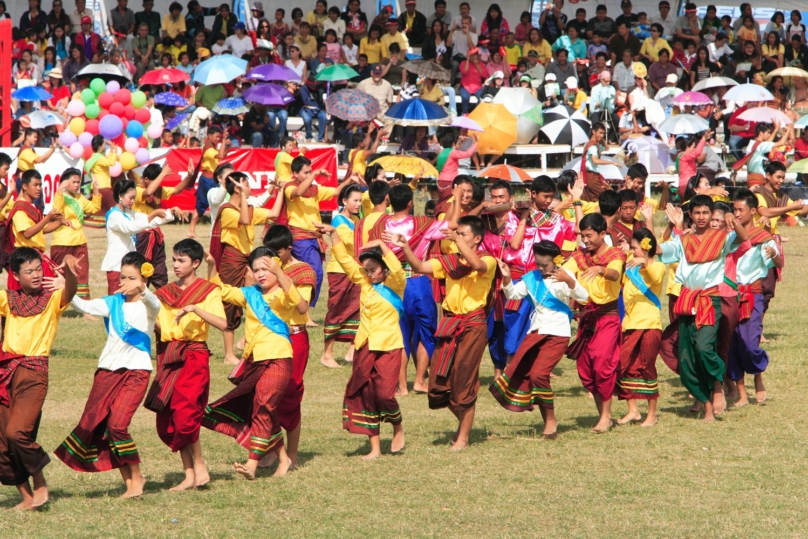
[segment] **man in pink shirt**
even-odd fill
[[[469,113],[469,102],[471,95],[475,95],[479,99],[481,98],[483,82],[487,75],[485,67],[480,61],[479,48],[475,47],[469,50],[467,59],[460,63],[461,81],[460,93],[462,101],[462,114],[465,115]]]

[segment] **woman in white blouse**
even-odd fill
[[[128,253],[136,250],[135,243],[135,236],[139,233],[172,221],[175,213],[182,213],[177,207],[169,211],[162,209],[155,210],[148,215],[133,211],[132,206],[136,196],[136,187],[134,182],[130,180],[120,180],[113,186],[113,195],[116,205],[107,212],[106,217],[107,239],[107,249],[102,264],[101,269],[107,273],[108,293],[113,295],[120,285],[121,259]]]
[[[294,44],[289,46],[290,59],[285,61],[284,65],[294,71],[300,77],[300,81],[303,82],[307,80],[307,64],[301,57],[301,53],[300,48]]]
[[[73,470],[88,472],[99,472],[118,468],[125,482],[126,491],[121,498],[132,498],[142,495],[145,481],[139,467],[140,461],[137,447],[128,430],[133,416],[146,394],[151,370],[151,339],[161,303],[148,289],[147,283],[153,269],[144,256],[136,252],[129,252],[119,261],[120,271],[116,294],[99,299],[89,300],[73,297],[72,306],[80,312],[104,317],[108,335],[105,346],[100,356],[92,387],[80,422],[54,453]]]

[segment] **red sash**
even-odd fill
[[[631,241],[634,231],[645,228],[642,222],[634,219],[632,224],[632,228],[630,228],[618,220],[612,225],[610,233],[614,240],[615,235],[622,236],[629,242]]]
[[[716,260],[720,257],[724,247],[728,232],[723,230],[708,229],[706,232],[700,235],[693,234],[681,235],[681,241],[683,248],[685,257],[688,263],[694,264],[710,262]]]
[[[737,161],[732,165],[733,170],[737,172],[743,167],[754,154],[761,141],[755,141],[751,149],[748,154],[747,154]]]
[[[457,348],[457,337],[470,327],[484,325],[486,324],[486,315],[483,309],[480,309],[471,313],[461,315],[445,312],[438,325],[435,335],[436,338],[446,340],[439,349],[440,353],[437,363],[437,376],[446,377],[449,373]]]
[[[223,211],[227,208],[236,209],[234,210],[240,211],[241,210],[228,202],[226,202],[220,206],[218,213],[212,227],[210,247],[209,251],[215,260],[217,271],[220,269],[220,261],[222,257],[224,248],[221,239],[222,226],[221,225],[221,218]]]
[[[712,298],[720,295],[717,286],[704,290],[692,290],[683,286],[674,307],[674,314],[681,316],[695,316],[696,329],[698,329],[705,325],[715,325],[715,313],[713,307]]]
[[[198,278],[187,287],[184,291],[176,282],[172,282],[157,290],[154,293],[161,302],[174,309],[180,309],[186,306],[201,303],[211,292],[220,287],[202,278]]]
[[[754,295],[763,293],[761,280],[758,280],[750,284],[738,284],[740,319],[742,321],[751,318],[754,306]]]
[[[625,262],[627,257],[620,248],[610,247],[601,254],[592,255],[584,248],[582,247],[572,253],[571,257],[574,259],[580,271],[584,271],[592,266],[606,266],[613,261],[618,260]]]
[[[317,281],[317,276],[313,269],[309,264],[302,262],[295,262],[282,269],[296,287],[301,286],[309,286],[316,287]]]
[[[5,234],[2,240],[3,248],[7,253],[11,253],[15,247],[15,237],[13,229],[13,216],[19,211],[23,212],[35,223],[41,221],[43,217],[42,212],[34,205],[26,201],[18,199],[14,204],[7,217],[7,221],[8,225],[5,231]]]

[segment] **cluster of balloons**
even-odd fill
[[[60,134],[60,142],[67,148],[70,157],[88,160],[93,155],[92,140],[95,135],[100,135],[123,149],[116,164],[110,168],[110,174],[114,177],[148,162],[150,158],[149,151],[153,140],[160,139],[164,126],[151,124],[151,113],[145,106],[147,98],[143,91],[130,92],[126,89],[122,89],[117,81],[104,82],[100,77],[91,80],[90,87],[74,94],[67,107],[67,111],[71,118],[67,128]]]

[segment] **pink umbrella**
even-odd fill
[[[457,116],[451,122],[450,126],[455,127],[462,129],[466,129],[470,131],[483,132],[484,130],[478,123],[471,119],[467,117],[463,116]]]
[[[780,125],[791,124],[794,122],[780,110],[764,106],[751,108],[745,111],[739,116],[739,119],[752,122],[766,122],[771,123],[775,121]]]
[[[694,106],[711,104],[712,100],[710,97],[703,93],[695,91],[688,91],[676,96],[673,100],[674,103],[680,105],[694,105]]]

